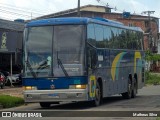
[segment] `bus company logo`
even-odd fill
[[[55,86],[52,84],[50,87],[52,90],[55,89]]]
[[[7,36],[5,32],[2,34],[2,40],[1,47],[2,49],[6,49],[6,46]]]
[[[6,44],[7,46],[7,33],[5,31],[2,35],[1,40],[1,50],[6,51],[8,51]]]
[[[2,112],[2,117],[12,117],[11,114],[12,116],[11,112]]]

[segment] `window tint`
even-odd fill
[[[138,50],[138,37],[136,33],[137,32],[132,32],[133,35],[131,36],[133,36],[132,41],[133,45],[132,43],[132,49],[136,50],[137,48]]]
[[[28,37],[26,37],[26,45],[25,50],[26,48],[25,59],[27,61],[29,61],[29,63],[33,70],[36,74],[36,75],[40,77],[45,76],[51,75],[51,69],[46,63],[46,62],[52,55],[52,43],[53,27],[51,26],[45,26],[43,27],[34,27],[28,28]],[[28,67],[25,68],[27,68],[25,74],[26,72],[26,76],[30,76],[32,75]]]
[[[138,44],[138,48],[139,50],[143,50],[143,44],[142,40],[143,36],[142,33],[137,32]]]
[[[103,26],[101,25],[96,25],[95,23],[95,28],[96,42],[96,47],[101,48],[105,48],[105,44],[103,38],[104,40],[103,35]]]
[[[140,46],[139,46],[141,51],[142,50],[144,49],[143,45],[144,47],[143,34],[144,33],[138,33],[138,37]]]
[[[104,35],[104,40],[106,48],[109,48],[110,47],[109,43],[111,39],[111,31],[109,26],[105,26],[103,27],[104,29],[104,33],[103,37]]]
[[[127,41],[126,30],[122,29],[119,29],[119,49],[123,49],[121,48],[126,49],[127,49]]]
[[[26,42],[27,49],[28,49],[35,52],[50,52],[51,47],[52,43],[52,39],[53,27],[33,27],[28,29],[29,33],[28,38]]]
[[[87,27],[87,38],[89,39],[87,39],[90,44],[94,46],[96,46],[95,33],[94,24],[89,24]]]
[[[139,32],[131,30],[130,30],[109,26],[94,24],[89,24],[88,27],[87,31],[88,33],[88,42],[94,46],[96,46],[98,48],[104,48],[121,49],[126,49],[141,50],[143,47],[143,34]]]
[[[119,41],[119,38],[118,40],[119,34],[118,28],[113,28],[111,29],[114,35],[113,42],[113,46],[112,47],[116,49],[117,48],[119,48],[119,43],[118,45]]]
[[[61,67],[60,68],[58,63],[57,65],[57,59],[59,59],[62,63],[66,71],[69,76],[76,76],[83,75],[84,53],[84,29],[83,25],[60,25],[54,27],[53,50],[53,59],[54,63],[53,64],[53,68],[54,76],[58,77],[62,76],[66,76],[65,75]]]
[[[131,31],[127,30],[127,39],[128,37],[127,42],[127,49],[140,50],[141,50],[142,46],[143,48],[142,42],[141,44],[142,38],[141,33],[135,31]]]

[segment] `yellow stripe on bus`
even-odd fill
[[[96,83],[96,77],[93,75],[91,75],[90,78],[90,97],[93,97],[91,98],[95,97],[95,93]]]
[[[117,64],[120,58],[123,53],[119,53],[115,58],[112,63],[111,74],[113,82],[115,79],[116,70]]]
[[[134,73],[136,73],[137,60],[137,59],[141,59],[141,53],[139,52],[135,52],[134,61]]]

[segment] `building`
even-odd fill
[[[107,7],[103,6],[91,5],[88,5],[80,7],[80,16],[83,17],[101,17],[117,21],[121,22],[128,26],[132,26],[141,27],[144,32],[144,49],[146,50],[150,49],[152,52],[157,53],[158,49],[158,42],[159,24],[159,19],[155,17],[151,17],[138,15],[134,14],[131,15],[129,12],[119,13],[112,13],[111,10],[112,8]],[[42,16],[36,19],[41,19],[55,17],[76,17],[78,9],[76,8],[72,9],[71,9],[59,12],[56,13],[43,16]]]
[[[158,54],[160,54],[160,33],[158,33],[159,38],[158,41]]]
[[[24,23],[22,23],[14,21],[9,21],[0,19],[0,70],[15,72],[20,72],[21,67],[22,63],[22,42],[24,26]]]

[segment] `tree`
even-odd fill
[[[147,61],[151,61],[155,62],[160,61],[160,55],[159,54],[155,54],[148,50],[145,52],[145,60]]]

